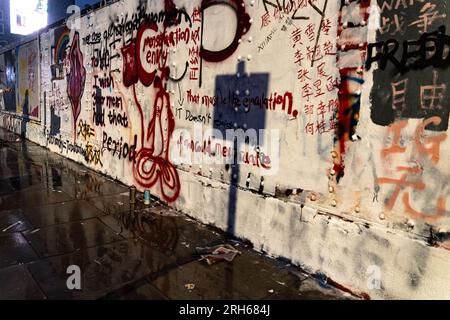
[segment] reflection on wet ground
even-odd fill
[[[337,289],[321,285],[311,277],[286,263],[260,255],[245,244],[228,239],[222,234],[190,219],[158,202],[145,206],[140,195],[135,205],[129,202],[128,187],[90,170],[85,167],[0,129],[0,299],[344,299],[351,298]],[[231,244],[242,253],[231,262],[221,262],[211,265],[199,260],[195,248],[213,246],[226,243]],[[66,283],[68,278],[67,267],[75,264],[81,268],[81,290],[69,290]],[[195,284],[193,289],[187,289],[185,284]]]

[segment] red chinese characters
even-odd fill
[[[392,210],[396,203],[399,196],[402,192],[402,201],[404,206],[404,210],[414,219],[421,219],[428,222],[437,220],[445,215],[446,202],[443,194],[437,197],[434,213],[424,213],[414,208],[411,204],[410,194],[411,190],[417,190],[422,191],[426,189],[426,185],[421,178],[423,171],[422,165],[418,164],[411,166],[397,166],[395,170],[401,174],[400,178],[382,177],[376,180],[381,185],[386,184],[396,186],[387,200],[386,205],[387,209]],[[424,130],[429,124],[439,125],[442,119],[438,117],[432,117],[425,120],[417,126],[414,135],[413,144],[419,157],[423,160],[430,159],[432,165],[436,165],[439,161],[440,157],[440,145],[447,137],[446,133],[424,137]],[[382,159],[397,154],[401,154],[407,152],[407,147],[400,145],[402,131],[406,128],[409,120],[402,120],[391,125],[388,130],[388,134],[393,138],[390,146],[381,150]]]

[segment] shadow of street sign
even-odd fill
[[[243,143],[254,143],[259,146],[263,144],[266,115],[267,96],[269,79],[269,73],[262,73],[248,74],[245,70],[245,62],[241,61],[238,65],[236,74],[226,75],[220,75],[216,77],[215,86],[215,92],[218,97],[218,103],[214,110],[214,128],[220,131],[224,139],[229,139],[233,136],[233,162],[231,166],[231,178],[228,207],[227,232],[234,234],[237,197],[237,192],[240,170],[238,162],[238,151],[241,147],[240,142],[232,135],[227,136],[227,130],[234,130],[241,129],[245,132],[250,129],[256,130],[257,136],[257,140],[252,142],[246,141]]]

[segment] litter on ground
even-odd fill
[[[196,250],[201,257],[198,261],[206,260],[209,265],[211,265],[217,262],[224,261],[232,262],[237,255],[242,253],[230,245],[226,244],[224,245],[220,245],[213,247],[197,247]]]

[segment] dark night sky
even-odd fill
[[[98,0],[76,0],[75,3],[77,5],[82,9],[83,9],[85,5],[90,4],[88,5],[92,5],[100,1]]]

